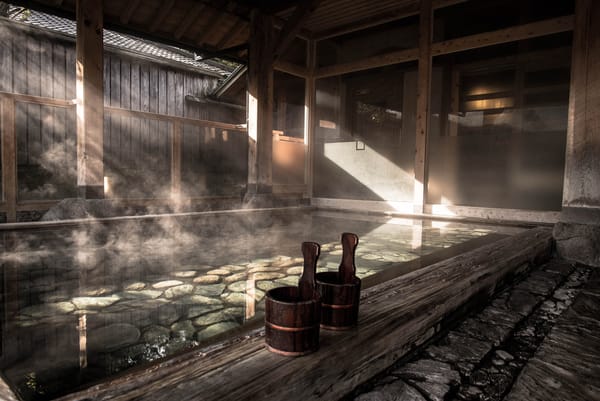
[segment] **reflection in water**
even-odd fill
[[[426,222],[334,213],[286,210],[282,212],[238,213],[214,213],[195,218],[113,223],[109,226],[94,224],[73,229],[59,228],[6,234],[1,262],[4,282],[2,304],[6,318],[2,323],[3,352],[0,358],[0,368],[24,400],[45,400],[67,393],[74,388],[111,375],[135,365],[155,360],[198,345],[217,335],[263,319],[265,292],[274,287],[296,285],[302,270],[301,241],[312,240],[322,244],[318,270],[337,270],[342,253],[340,234],[345,231],[356,232],[361,240],[356,253],[357,274],[363,278],[397,264],[490,233],[489,228],[452,224],[436,229]]]

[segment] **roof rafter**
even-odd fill
[[[149,32],[154,32],[159,28],[166,17],[174,6],[175,4],[175,0],[167,0],[157,11],[149,28]]]
[[[125,24],[129,23],[130,20],[134,13],[137,9],[140,3],[140,0],[129,0],[131,1],[127,2],[121,13],[120,19],[121,23]]]
[[[277,60],[285,51],[300,31],[304,23],[313,11],[318,7],[320,0],[310,0],[297,5],[293,13],[282,29],[279,40],[275,48],[274,55],[274,59]]]
[[[202,10],[206,8],[205,4],[194,3],[194,5],[178,27],[173,36],[178,40],[182,37],[199,15]]]

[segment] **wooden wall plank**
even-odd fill
[[[13,41],[14,35],[13,31],[6,26],[0,26],[0,35],[4,38],[0,42],[0,71],[3,71],[0,75],[0,91],[13,92],[13,61],[14,57],[13,50]]]

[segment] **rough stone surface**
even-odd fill
[[[194,292],[196,294],[207,297],[215,297],[219,296],[223,292],[227,285],[223,284],[211,284],[209,285],[205,285],[197,286]]]
[[[194,286],[190,284],[184,284],[177,286],[171,287],[166,290],[165,289],[164,296],[168,299],[172,299],[181,297],[187,295],[192,294],[194,291]]]
[[[182,321],[179,321],[170,326],[172,337],[176,338],[193,339],[196,330],[194,326],[190,320],[186,320]]]
[[[204,329],[197,332],[196,335],[196,341],[202,341],[209,338],[235,328],[239,327],[239,324],[235,322],[221,322],[219,323],[213,324]]]
[[[365,393],[355,398],[355,401],[428,401],[416,389],[401,380],[398,380],[394,382],[375,389],[371,392]]]
[[[138,328],[130,324],[122,323],[105,326],[94,330],[89,330],[87,338],[87,348],[92,352],[110,352],[136,343],[140,337],[141,334]]]
[[[193,320],[193,324],[196,326],[205,326],[220,322],[229,321],[233,321],[243,316],[243,308],[233,307],[231,308],[227,308],[217,312],[214,312],[203,315]]]
[[[108,297],[74,297],[72,300],[73,304],[79,309],[95,309],[104,308],[114,304],[120,300],[120,297],[116,295],[113,295]]]
[[[392,371],[392,374],[400,377],[404,379],[409,379],[417,381],[426,381],[444,384],[457,384],[460,380],[459,373],[452,368],[450,364],[432,359],[421,359],[417,361],[409,363],[397,369]]]
[[[560,222],[554,225],[553,235],[556,242],[557,253],[563,258],[569,260],[596,267],[600,267],[600,225],[582,224]]]
[[[142,340],[148,344],[155,345],[161,345],[165,343],[169,340],[171,331],[167,328],[162,326],[156,325],[152,325],[144,330],[142,336]]]
[[[211,275],[206,275],[195,277],[193,280],[194,283],[199,284],[213,284],[218,283],[221,279],[222,278],[218,275],[214,274],[209,274]]]
[[[456,332],[450,332],[444,340],[442,340],[441,345],[433,346],[428,347],[424,352],[431,358],[447,362],[466,362],[475,363],[480,361],[490,351],[492,347],[491,343],[468,337]]]

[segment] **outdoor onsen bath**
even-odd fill
[[[318,271],[338,270],[341,256],[340,233],[351,230],[361,235],[356,254],[357,276],[366,281],[364,287],[422,267],[420,257],[428,255],[438,260],[448,256],[448,251],[459,245],[465,250],[522,230],[514,228],[435,221],[403,219],[353,213],[317,211],[306,208],[284,208],[268,210],[212,212],[150,218],[113,219],[3,232],[2,278],[6,289],[2,306],[6,318],[2,326],[3,347],[2,372],[25,400],[51,399],[140,364],[146,364],[191,348],[238,336],[263,323],[265,291],[278,286],[297,285],[303,267],[300,245],[304,239],[321,243]]]

